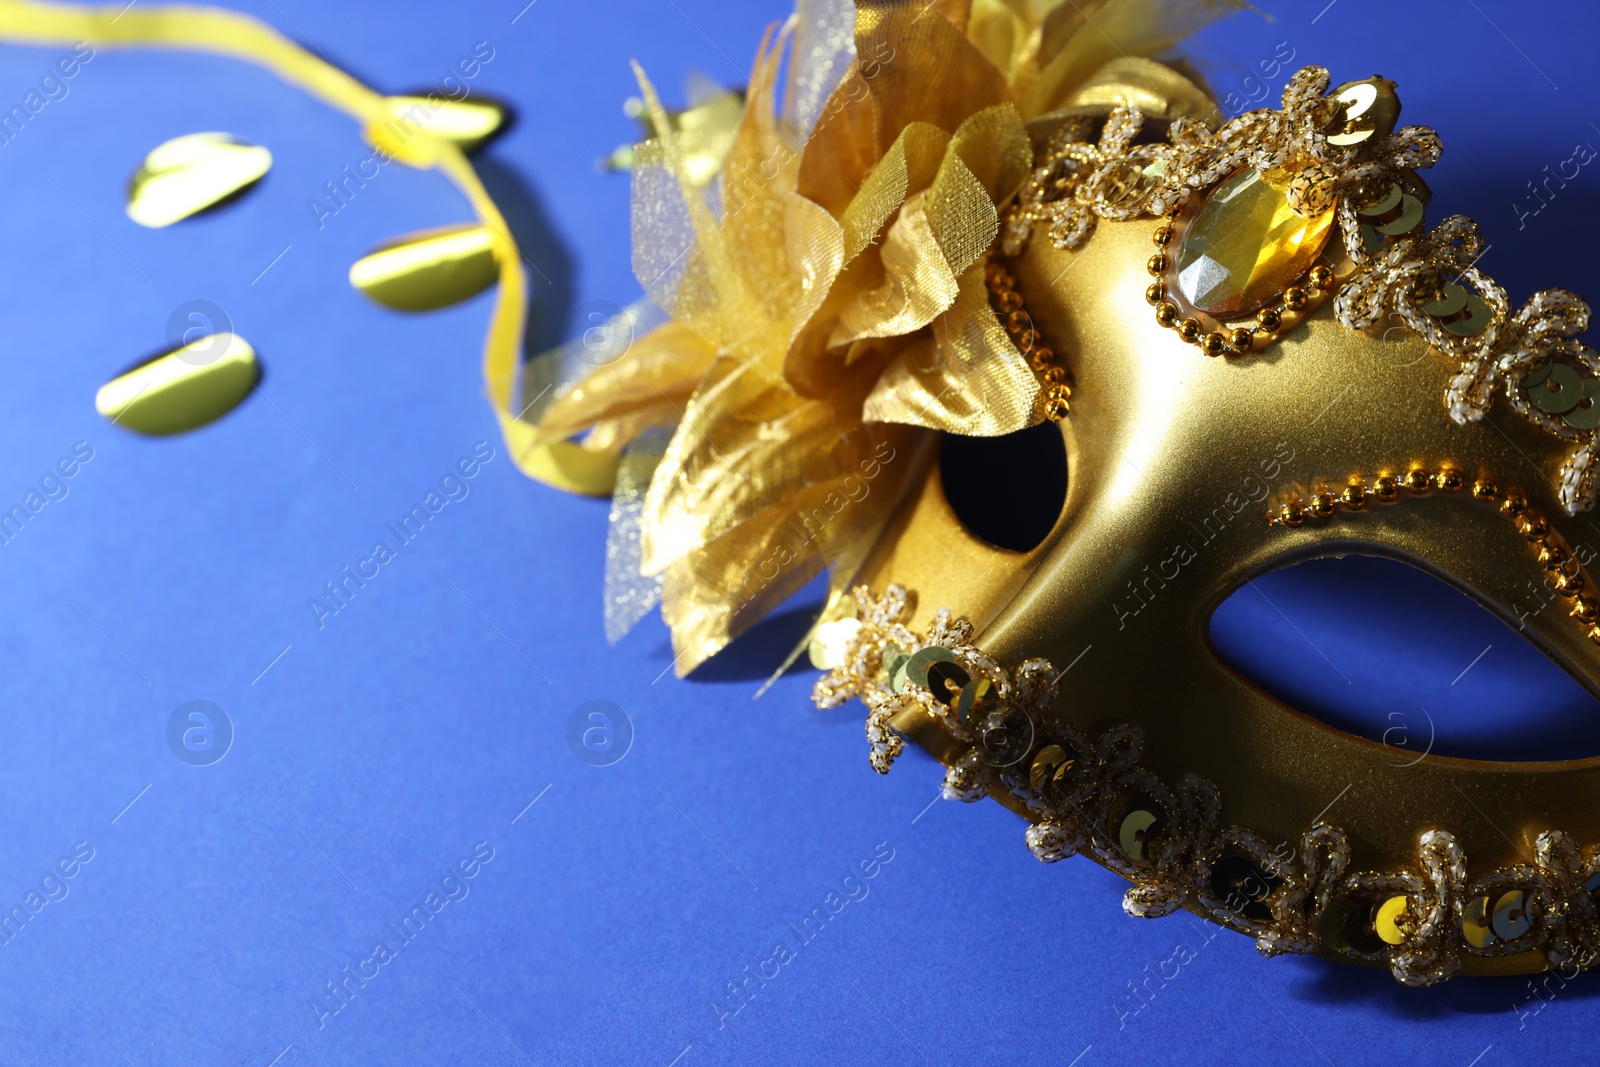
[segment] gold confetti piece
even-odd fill
[[[145,363],[110,380],[97,391],[95,402],[97,412],[117,425],[145,434],[162,435],[181,433],[204,426],[228,413],[242,401],[259,379],[259,366],[253,346],[234,333],[212,334]]]
[[[418,231],[387,243],[353,264],[349,273],[350,283],[372,300],[392,308],[409,311],[432,310],[460,302],[493,285],[499,276],[491,232],[484,226],[471,224]]]
[[[384,98],[384,104],[394,117],[392,121],[403,131],[421,129],[436,137],[453,142],[464,152],[473,152],[503,129],[509,117],[509,110],[496,102],[484,100],[450,100],[434,96],[395,95]]]
[[[130,181],[126,213],[135,222],[151,228],[162,228],[205,210],[253,185],[271,168],[272,156],[267,148],[238,142],[225,133],[209,132],[188,135],[169,140],[150,152]]]

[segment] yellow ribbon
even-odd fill
[[[455,144],[418,129],[400,143],[383,124],[392,118],[384,97],[253,17],[217,8],[175,5],[146,9],[39,3],[28,0],[0,0],[0,40],[20,45],[56,47],[86,42],[97,48],[150,47],[187,50],[229,57],[255,64],[359,121],[368,140],[410,167],[438,170],[464,195],[480,221],[494,236],[499,275],[496,297],[484,345],[483,375],[507,450],[524,475],[564,490],[591,495],[610,495],[616,476],[618,457],[589,451],[572,442],[534,443],[534,427],[510,408],[528,306],[520,253],[503,218],[467,158]]]

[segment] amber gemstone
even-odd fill
[[[1193,308],[1217,317],[1251,312],[1270,304],[1310,269],[1325,244],[1334,216],[1332,209],[1314,217],[1299,216],[1287,202],[1287,181],[1280,181],[1247,167],[1227,179],[1212,192],[1188,226],[1176,258],[1177,290]]]

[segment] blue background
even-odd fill
[[[0,949],[0,1061],[6,1064],[813,1063],[1523,1063],[1588,1047],[1597,1015],[1592,976],[1534,994],[1527,979],[1457,981],[1429,991],[1401,990],[1385,975],[1300,959],[1262,960],[1248,941],[1184,915],[1146,923],[1121,914],[1122,881],[1083,859],[1045,867],[1023,848],[1021,823],[997,804],[937,804],[939,768],[913,755],[885,780],[869,771],[858,705],[818,714],[808,700],[813,671],[794,670],[757,703],[751,694],[807,622],[815,592],[685,683],[671,678],[668,634],[654,615],[614,649],[603,641],[600,600],[607,507],[525,481],[501,453],[477,367],[489,296],[421,317],[368,306],[346,281],[348,264],[385,237],[470,217],[443,179],[389,166],[319,231],[306,201],[366,153],[350,121],[249,66],[209,57],[102,52],[1,151],[0,503],[15,504],[78,440],[95,456],[1,553],[0,907],[15,907],[81,841],[94,852],[56,900]],[[237,2],[384,91],[430,87],[481,40],[496,51],[472,87],[515,103],[520,121],[479,159],[543,279],[533,348],[561,338],[582,301],[631,302],[626,181],[594,165],[634,131],[620,111],[636,56],[672,97],[689,68],[736,85],[779,1],[325,3]],[[1460,210],[1481,220],[1493,246],[1483,263],[1517,298],[1556,283],[1596,295],[1597,177],[1589,167],[1519,231],[1529,183],[1600,135],[1592,5],[1264,1],[1275,22],[1244,15],[1205,35],[1194,49],[1219,94],[1260,92],[1245,77],[1282,42],[1343,80],[1380,72],[1399,81],[1408,119],[1438,127],[1448,149],[1432,183],[1436,217]],[[1377,737],[1394,707],[1425,709],[1439,749],[1479,755],[1600,753],[1592,700],[1456,595],[1360,563],[1306,566],[1259,582],[1281,614],[1248,589],[1219,615],[1218,642],[1268,686],[1303,703],[1338,671],[1344,696],[1312,710]],[[106,425],[91,406],[99,383],[164,344],[169,313],[190,298],[215,301],[264,356],[263,390],[213,427],[176,439],[148,440]],[[160,232],[135,227],[121,211],[127,174],[165,138],[215,128],[271,147],[275,169],[254,193],[216,213]],[[496,445],[496,460],[320,632],[305,605],[480,440]],[[337,1014],[311,1006],[358,961],[480,841],[495,858]],[[237,733],[227,757],[207,768],[180,763],[165,742],[172,709],[196,698],[224,707]],[[565,741],[569,716],[588,700],[612,700],[632,717],[633,748],[613,767],[581,763]],[[894,856],[809,944],[791,930],[881,845]],[[1379,690],[1365,666],[1421,626],[1430,636],[1405,691]],[[9,47],[0,53],[0,104],[18,103],[58,53]],[[720,1018],[710,1004],[784,942],[796,953],[739,1013]]]

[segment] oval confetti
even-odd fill
[[[114,424],[149,435],[167,435],[185,432],[209,424],[235,408],[254,387],[259,377],[259,366],[254,348],[237,334],[223,333],[207,336],[147,362],[112,379],[96,391],[96,411]]]
[[[372,300],[397,310],[416,311],[432,310],[460,302],[493,285],[499,277],[492,234],[485,226],[465,225],[419,231],[387,243],[353,264],[349,272],[350,283]]]
[[[151,228],[162,228],[212,207],[256,183],[271,168],[272,156],[267,148],[238,142],[225,133],[209,132],[188,135],[169,140],[150,152],[130,181],[126,211],[132,221]]]

